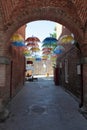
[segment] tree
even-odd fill
[[[56,32],[56,28],[55,26],[54,31],[53,33],[50,33],[50,37],[56,38],[57,36]]]

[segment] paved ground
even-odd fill
[[[11,112],[9,117],[5,122],[1,123],[0,124],[0,130],[87,130],[87,120],[79,113],[78,108],[78,102],[69,94],[64,91],[61,87],[57,86],[55,86],[53,81],[48,78],[41,78],[43,79],[38,79],[38,81],[30,82],[26,82],[24,87],[23,88],[17,95],[9,104],[8,107],[10,111]]]

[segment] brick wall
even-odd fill
[[[16,47],[14,46],[10,43],[8,43],[7,46],[3,47],[3,45],[0,49],[2,50],[2,53],[0,55],[0,73],[1,71],[0,80],[0,98],[3,98],[6,102],[11,98],[17,94],[18,91],[19,93],[19,90],[23,87],[25,78],[25,59],[24,55],[23,55],[21,50],[20,47]],[[22,27],[16,32],[20,34],[25,38],[25,26]]]
[[[10,68],[7,68],[7,72],[10,73],[10,78],[9,76],[10,80],[10,83],[9,81],[10,85],[10,90],[11,88],[10,93],[13,97],[21,88],[22,86],[23,88],[24,80],[25,73],[24,75],[25,69],[25,59],[19,48],[12,46],[10,48],[10,53],[12,61],[11,59],[11,61]]]
[[[61,85],[70,91],[78,97],[80,98],[81,94],[81,74],[78,74],[77,71],[77,67],[79,63],[81,57],[81,53],[79,49],[74,45],[76,44],[66,43],[61,43],[62,46],[64,46],[65,50],[63,54],[58,57],[57,62],[57,66],[58,66],[60,70],[59,71],[59,81]],[[67,28],[63,28],[61,36],[66,35],[71,35],[71,33],[68,29],[67,31]],[[60,68],[60,63],[62,63],[62,68]],[[65,66],[67,60],[67,69]],[[67,70],[67,74],[66,76],[66,72]]]
[[[77,66],[79,62],[80,57],[80,53],[74,45],[70,51],[67,52],[69,53],[64,54],[62,58],[61,56],[60,62],[61,60],[62,66],[60,76],[60,84],[64,87],[70,91],[78,97],[80,98],[81,91],[80,93],[81,89],[81,75],[78,75],[77,72]],[[65,77],[65,62],[66,58],[68,62],[68,82],[66,82]]]

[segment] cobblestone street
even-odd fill
[[[52,78],[39,78],[38,81],[29,82],[27,81],[24,86],[22,90],[16,95],[8,105],[8,109],[10,110],[10,115],[8,119],[4,122],[0,123],[0,130],[87,130],[87,121],[83,116],[78,110],[79,103],[75,100],[75,98],[68,93],[65,92],[64,89],[59,86],[55,86]]]

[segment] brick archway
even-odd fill
[[[3,86],[5,86],[5,81],[7,81],[5,74],[7,74],[5,70],[10,68],[11,67],[7,68],[8,59],[5,58],[9,58],[7,56],[6,43],[8,43],[10,38],[15,31],[16,31],[22,26],[29,22],[39,20],[48,20],[52,21],[57,22],[65,26],[75,35],[75,39],[79,42],[80,46],[82,46],[82,53],[84,53],[83,57],[84,56],[87,57],[87,47],[84,46],[87,46],[87,26],[85,26],[87,21],[87,0],[21,0],[23,1],[17,0],[10,0],[4,1],[6,0],[0,0],[0,51],[1,49],[0,54],[1,58],[4,57],[1,62],[1,72],[4,74],[1,80],[1,86],[3,81]],[[84,99],[87,109],[87,74],[84,72],[87,72],[87,60],[85,57],[86,63],[84,66],[83,64],[84,87],[84,91],[85,89],[84,96],[85,94]],[[2,64],[3,59],[4,60],[3,64]],[[10,63],[9,64],[10,66]]]
[[[1,3],[1,9],[3,9],[4,10],[1,10],[2,19],[0,20],[4,23],[3,24],[1,23],[3,27],[1,31],[3,32],[3,36],[4,37],[0,36],[1,42],[7,42],[13,33],[19,28],[23,25],[29,22],[37,20],[49,20],[57,22],[67,27],[75,36],[77,40],[81,42],[83,41],[83,37],[84,33],[83,34],[84,26],[83,20],[82,22],[78,11],[78,2],[74,1],[73,2],[69,0],[65,1],[65,0],[58,1],[52,0],[42,1],[38,1],[34,0],[30,1],[28,0],[20,2],[19,0],[8,2],[7,3],[2,0]],[[9,6],[10,4],[11,8],[9,10]],[[80,3],[82,3],[82,1],[80,0]],[[5,10],[6,7],[7,10]]]

